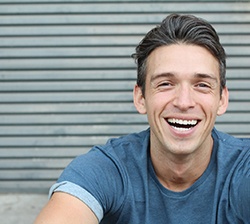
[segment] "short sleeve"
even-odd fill
[[[56,185],[52,187],[51,194],[54,191],[62,191],[70,194],[78,198],[91,208],[99,219],[106,214],[115,213],[119,208],[122,204],[124,200],[126,192],[125,188],[126,176],[124,172],[122,167],[117,159],[96,147],[89,152],[74,159],[65,169],[59,178]]]
[[[239,209],[241,213],[241,217],[246,223],[249,222],[250,218],[250,177],[243,179],[240,184],[238,193],[239,197]]]
[[[245,223],[249,223],[250,217],[250,151],[248,148],[247,150],[236,169],[234,175],[231,188],[231,198],[232,203],[231,203],[239,218]]]
[[[54,192],[62,192],[67,193],[75,197],[76,197],[86,204],[92,211],[96,216],[99,221],[100,222],[103,217],[103,210],[99,202],[87,191],[81,187],[71,182],[65,181],[61,182],[59,182],[55,184],[50,188],[49,197],[51,197]]]

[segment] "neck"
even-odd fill
[[[196,153],[191,155],[173,155],[169,154],[162,155],[162,153],[155,153],[151,151],[151,159],[157,176],[162,185],[168,189],[172,191],[179,192],[187,189],[203,174],[207,167],[209,163],[211,157],[212,147],[212,142],[211,146],[205,150],[200,150],[200,153]]]

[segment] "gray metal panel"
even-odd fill
[[[160,22],[170,12],[191,13],[208,20],[214,25],[219,34],[228,56],[227,84],[230,90],[230,104],[227,114],[218,118],[216,127],[221,130],[237,136],[250,137],[249,125],[250,121],[250,64],[250,1],[184,1],[140,1],[129,0],[125,2],[116,0],[105,2],[98,0],[92,1],[72,0],[9,0],[0,2],[0,140],[0,192],[45,192],[73,157],[88,151],[92,145],[105,143],[108,138],[126,134],[148,128],[146,117],[137,114],[132,102],[132,91],[136,76],[135,65],[130,56],[133,52],[135,47],[147,31]]]

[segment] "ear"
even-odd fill
[[[229,97],[229,93],[227,87],[224,87],[224,88],[221,95],[220,104],[217,111],[217,115],[219,116],[225,113],[228,107]]]
[[[146,114],[145,98],[144,97],[142,93],[141,87],[140,87],[136,84],[134,87],[134,88],[133,94],[134,104],[137,110],[140,114]]]

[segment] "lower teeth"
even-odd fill
[[[179,131],[187,131],[191,129],[192,128],[186,128],[173,126],[173,128]]]

